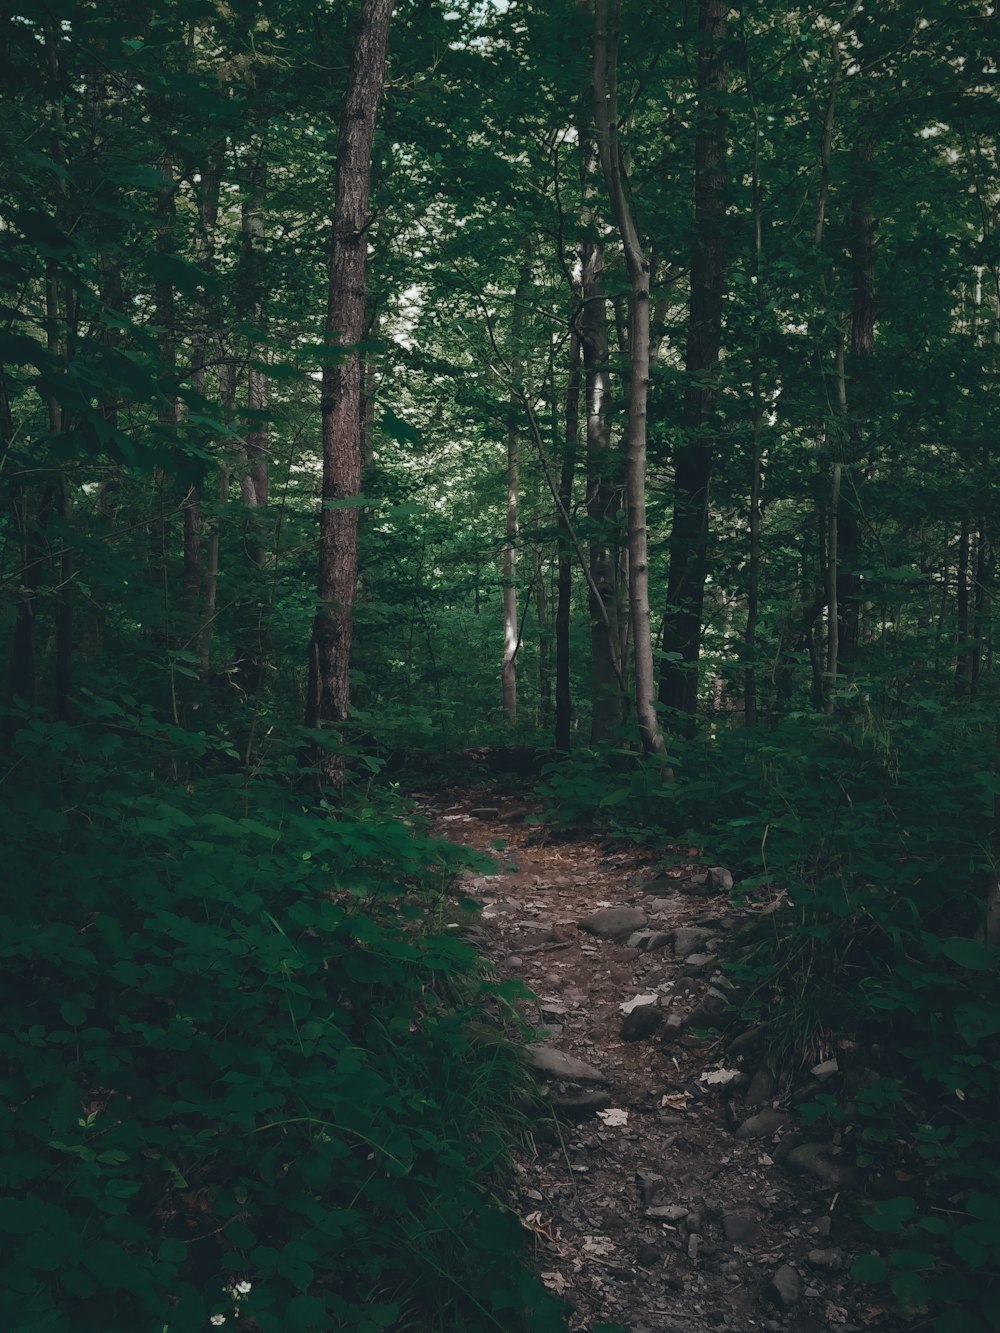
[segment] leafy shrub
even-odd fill
[[[148,710],[109,707],[79,727],[26,721],[2,789],[7,837],[2,928],[2,1097],[11,1114],[2,1147],[0,1323],[12,1332],[188,1333],[234,1317],[248,1330],[556,1329],[562,1320],[539,1286],[517,1266],[521,1226],[494,1198],[517,1119],[509,1108],[527,1085],[503,986],[493,983],[445,917],[445,886],[462,854],[427,837],[389,808],[325,814],[306,807],[291,787],[267,778],[245,788],[236,776],[197,777],[209,741],[157,723]],[[164,782],[170,768],[196,773],[187,784]]]

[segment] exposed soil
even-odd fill
[[[437,830],[452,840],[489,852],[503,839],[495,875],[468,876],[464,888],[483,905],[482,945],[502,975],[522,978],[539,999],[528,1012],[545,1044],[591,1065],[603,1081],[543,1079],[558,1115],[539,1122],[534,1152],[520,1156],[520,1192],[512,1201],[535,1240],[537,1262],[545,1283],[572,1304],[572,1333],[618,1324],[631,1333],[700,1333],[888,1329],[892,1319],[848,1273],[854,1256],[869,1246],[848,1181],[852,1168],[836,1142],[808,1144],[789,1162],[789,1150],[806,1138],[775,1089],[757,1077],[755,1058],[679,1024],[713,984],[727,985],[717,963],[741,921],[727,894],[693,897],[682,891],[700,871],[696,847],[676,851],[691,858],[664,871],[663,858],[639,847],[613,849],[595,840],[556,839],[524,821],[535,807],[520,796],[457,792],[427,800]],[[669,938],[648,951],[586,933],[577,923],[602,908],[642,908],[652,929]],[[639,996],[652,997],[656,1008],[639,1012],[656,1030],[636,1040],[622,1039],[623,1005]],[[700,925],[713,937],[692,956],[677,929]],[[762,1110],[771,1122],[758,1137],[736,1137],[741,1125],[759,1126]],[[642,887],[662,874],[655,896]]]

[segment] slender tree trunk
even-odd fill
[[[588,242],[581,249],[581,287],[583,303],[579,322],[586,402],[587,482],[587,510],[592,532],[588,556],[591,577],[589,595],[591,638],[591,743],[607,742],[616,735],[623,718],[619,637],[620,584],[616,540],[621,497],[620,458],[612,443],[607,307],[602,288],[604,261],[603,245]]]
[[[992,549],[988,541],[985,516],[980,516],[977,540],[977,553],[973,629],[973,649],[970,667],[969,696],[974,700],[978,696],[983,670],[984,646],[990,613],[994,558]]]
[[[536,553],[535,602],[538,631],[538,676],[539,698],[537,722],[540,729],[545,730],[550,723],[552,711],[552,680],[551,667],[552,645],[552,631],[550,623],[550,600],[547,585],[547,572],[544,564],[543,553],[540,548]]]
[[[519,640],[517,597],[517,555],[519,479],[519,430],[513,421],[513,403],[507,437],[505,542],[501,554],[502,609],[503,628],[502,691],[502,703],[505,722],[509,729],[514,730],[517,724],[517,691],[516,658]]]
[[[875,157],[875,137],[864,132],[855,145],[852,156],[855,179],[850,208],[852,284],[849,359],[852,386],[848,432],[849,454],[844,482],[841,487],[839,524],[841,647],[841,670],[853,675],[860,641],[862,606],[861,582],[857,572],[860,561],[861,518],[859,495],[864,473],[863,459],[870,394],[871,361],[873,356],[876,318],[875,295],[875,227],[873,209],[873,173]]]
[[[341,112],[325,338],[331,354],[322,371],[323,476],[317,606],[310,646],[306,726],[342,725],[348,718],[350,691],[350,660],[357,573],[358,498],[362,471],[361,411],[362,365],[357,345],[364,330],[368,227],[372,220],[369,207],[372,150],[378,107],[384,90],[386,55],[393,0],[363,0],[353,48],[349,81]],[[323,778],[338,791],[343,785],[343,760],[328,750],[319,756]]]
[[[575,331],[571,336],[569,348],[569,365],[565,411],[565,438],[559,484],[559,528],[557,602],[555,619],[555,748],[568,753],[571,747],[572,709],[570,639],[572,593],[572,546],[565,516],[571,511],[574,474],[580,434],[581,339]]]
[[[725,274],[726,117],[724,99],[728,86],[728,70],[723,51],[729,5],[725,0],[699,0],[698,115],[695,148],[695,239],[692,254],[690,318],[685,361],[686,380],[682,416],[683,440],[675,461],[675,490],[671,534],[664,649],[678,656],[663,659],[659,696],[662,704],[692,717],[696,713],[698,692],[698,665],[701,649],[706,576],[710,486],[716,435],[717,369],[720,355]]]
[[[955,698],[962,699],[968,696],[971,658],[970,627],[970,591],[969,586],[971,543],[970,520],[968,514],[963,514],[960,527],[956,584],[956,658],[954,682]]]
[[[753,123],[751,199],[753,233],[752,266],[755,306],[751,352],[751,481],[748,514],[749,543],[747,585],[747,615],[744,632],[743,654],[744,664],[743,680],[744,722],[746,726],[756,726],[758,719],[758,689],[756,664],[761,572],[762,486],[762,445],[764,414],[761,350],[766,301],[762,256],[763,252],[760,176],[760,121],[749,51],[744,42],[747,87]]]
[[[655,707],[655,688],[648,585],[648,538],[646,520],[646,414],[649,382],[650,320],[649,262],[643,251],[629,199],[619,139],[617,84],[617,57],[620,23],[620,0],[616,0],[613,23],[609,32],[608,0],[595,0],[593,55],[593,81],[595,120],[601,165],[623,247],[631,291],[629,338],[631,369],[625,449],[625,486],[629,562],[628,581],[636,702],[636,719],[644,752],[664,754],[665,746]]]
[[[512,324],[512,349],[510,357],[511,388],[509,393],[507,439],[505,541],[501,553],[501,568],[503,647],[501,678],[502,707],[506,726],[513,731],[517,724],[517,657],[520,639],[518,612],[517,585],[520,481],[520,411],[523,400],[521,342],[523,334],[523,298],[527,280],[527,271],[523,270],[517,283]]]
[[[59,720],[69,720],[71,708],[72,659],[74,617],[73,594],[75,578],[75,555],[70,539],[71,500],[64,469],[60,469],[54,484],[54,506],[59,518],[58,548],[55,554],[57,576],[54,623],[55,653],[55,712]],[[47,349],[53,358],[63,358],[67,363],[72,359],[76,333],[77,293],[69,282],[60,290],[59,272],[54,259],[46,264],[45,292]],[[50,110],[50,150],[54,161],[60,165],[65,162],[64,75],[59,53],[59,40],[54,24],[46,27],[46,45],[52,94]],[[48,400],[48,424],[51,435],[66,431],[71,423],[58,397],[50,396]],[[58,213],[68,208],[68,186],[65,178],[60,178]]]
[[[265,206],[267,171],[264,155],[266,140],[263,136],[249,167],[241,215],[241,229],[244,252],[244,311],[260,341],[250,346],[247,375],[247,403],[250,419],[245,438],[246,471],[241,480],[241,493],[245,506],[252,511],[267,506],[269,490],[270,428],[266,417],[269,407],[269,379],[262,362],[266,354],[266,306],[267,286],[264,274],[262,244],[265,233]],[[253,545],[252,555],[258,566],[264,562],[263,549],[258,538]]]

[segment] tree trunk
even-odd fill
[[[685,363],[685,387],[682,414],[683,441],[677,453],[664,640],[665,651],[678,656],[663,660],[659,696],[662,704],[692,717],[696,711],[707,562],[709,493],[717,429],[715,423],[725,270],[726,118],[724,99],[728,86],[728,69],[722,49],[730,5],[723,0],[699,0],[698,93],[694,198],[695,238],[692,252],[690,314]]]
[[[960,529],[956,584],[956,631],[957,647],[954,686],[956,699],[962,699],[968,697],[971,660],[969,579],[971,542],[970,522],[968,514],[963,514]]]
[[[519,431],[513,420],[513,402],[507,436],[505,543],[501,555],[502,611],[503,627],[502,702],[505,723],[511,731],[517,727],[517,696],[516,657],[519,643],[516,576],[517,570],[518,504],[519,492]]]
[[[345,723],[349,714],[350,663],[357,570],[358,497],[360,490],[363,445],[361,423],[362,362],[357,346],[364,328],[371,157],[378,107],[384,90],[387,43],[394,0],[363,0],[353,49],[349,81],[341,112],[325,338],[330,354],[323,368],[322,391],[323,477],[317,603],[310,645],[306,725],[314,728]],[[343,786],[343,759],[328,749],[318,756],[321,775],[337,791]]]
[[[849,451],[840,495],[839,536],[840,571],[839,604],[841,621],[840,640],[841,670],[852,676],[859,646],[862,602],[860,578],[857,573],[860,561],[861,511],[859,493],[864,473],[863,459],[875,330],[875,228],[873,210],[873,165],[875,157],[875,137],[864,133],[855,145],[853,155],[855,180],[850,209],[851,235],[852,291],[849,365],[852,385],[848,433]]]
[[[559,531],[557,601],[555,619],[555,749],[569,753],[571,746],[572,710],[570,640],[572,590],[572,546],[565,515],[571,511],[573,482],[580,431],[580,380],[581,340],[575,331],[571,336],[569,348],[569,369],[566,393],[564,449],[559,484]]]
[[[644,752],[661,755],[666,749],[655,708],[655,690],[648,587],[648,548],[645,487],[646,465],[646,415],[649,380],[650,317],[649,262],[643,251],[629,199],[619,139],[617,84],[617,55],[620,21],[620,0],[616,0],[614,22],[609,33],[607,0],[596,0],[593,51],[593,86],[595,119],[601,165],[623,247],[631,291],[629,337],[631,369],[625,449],[625,488],[629,563],[628,578],[636,702],[636,719]]]
[[[758,721],[757,636],[759,613],[762,549],[762,485],[764,403],[762,379],[762,341],[766,302],[763,266],[762,219],[760,178],[760,121],[749,51],[744,41],[747,88],[753,125],[751,184],[751,207],[753,234],[751,279],[754,287],[755,305],[751,345],[751,478],[748,518],[749,543],[747,585],[747,615],[744,632],[743,654],[744,666],[743,677],[744,725],[754,727]]]
[[[523,332],[523,297],[528,275],[525,269],[517,282],[512,324],[512,348],[510,358],[511,380],[507,434],[505,542],[501,552],[501,568],[503,647],[501,679],[502,707],[506,726],[513,731],[517,724],[517,657],[520,639],[517,599],[517,580],[520,476],[520,430],[519,415],[523,397],[521,378],[522,361],[520,344]]]
[[[620,588],[616,540],[621,493],[618,454],[612,443],[610,413],[611,408],[606,299],[601,288],[604,265],[603,245],[587,242],[581,249],[581,279],[582,307],[579,322],[586,402],[587,511],[592,533],[588,556],[591,579],[589,594],[591,637],[591,742],[596,744],[614,738],[623,720],[619,648]]]

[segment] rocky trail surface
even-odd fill
[[[438,832],[496,857],[496,874],[468,876],[462,888],[482,904],[481,946],[503,976],[521,978],[538,999],[525,1010],[543,1038],[530,1054],[555,1114],[539,1122],[533,1152],[519,1156],[519,1190],[511,1201],[534,1236],[537,1263],[546,1284],[571,1303],[571,1333],[619,1326],[631,1333],[785,1333],[894,1327],[891,1318],[848,1273],[854,1256],[870,1247],[870,1234],[858,1221],[850,1159],[837,1142],[810,1139],[743,1038],[706,1037],[725,1011],[728,980],[718,966],[744,915],[731,906],[728,872],[698,864],[696,848],[674,849],[688,860],[672,865],[640,847],[615,848],[592,839],[559,839],[526,821],[533,807],[524,797],[456,791],[427,801]],[[837,1062],[826,1058],[804,1077],[819,1091]]]

